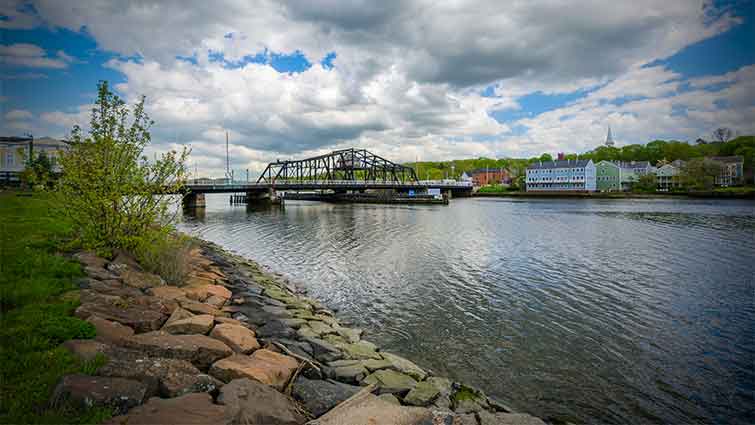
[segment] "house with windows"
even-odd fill
[[[718,162],[720,164],[721,170],[718,176],[716,176],[714,182],[716,186],[727,187],[729,186],[740,185],[744,183],[744,156],[724,156],[722,157],[709,157],[708,159]]]
[[[25,168],[28,161],[41,153],[47,156],[50,161],[55,172],[60,172],[60,167],[58,159],[61,152],[67,150],[69,146],[68,142],[47,137],[36,139],[29,137],[0,137],[0,183],[18,183],[20,174]]]
[[[604,192],[616,192],[622,190],[621,169],[616,163],[604,160],[599,162],[595,165],[596,169],[596,183],[597,191]]]
[[[529,165],[526,171],[526,191],[571,191],[580,192],[597,190],[596,181],[596,167],[592,160],[558,160],[556,161],[541,161],[535,162]]]
[[[662,165],[656,169],[656,173],[657,191],[666,192],[683,187],[682,186],[681,177],[681,170],[683,165],[683,161],[678,160],[671,163]]]
[[[485,186],[491,184],[510,184],[511,178],[507,169],[501,168],[482,168],[473,170],[470,172],[474,187]]]
[[[655,173],[655,168],[647,161],[625,161],[616,163],[620,168],[620,173],[621,191],[627,191],[631,190],[633,184],[637,182],[641,176]]]

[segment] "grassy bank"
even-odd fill
[[[70,315],[78,305],[78,298],[66,292],[77,289],[76,280],[84,275],[78,263],[61,255],[72,230],[71,224],[54,212],[54,200],[48,195],[36,193],[30,197],[11,191],[0,193],[0,306],[2,315],[0,319],[0,423],[97,423],[109,416],[109,412],[101,409],[80,410],[69,406],[49,407],[48,399],[58,379],[65,374],[79,372],[92,372],[96,365],[79,361],[59,346],[61,342],[74,338],[92,338],[95,334],[94,326]]]

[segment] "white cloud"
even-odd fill
[[[57,69],[66,68],[69,64],[64,60],[46,57],[46,52],[40,47],[36,45],[27,43],[18,43],[9,45],[0,45],[0,63],[8,65],[38,68],[53,68]]]
[[[121,72],[127,81],[116,87],[131,103],[146,93],[148,110],[158,124],[154,129],[155,150],[189,143],[204,172],[223,173],[225,131],[229,130],[235,167],[260,171],[269,160],[314,154],[341,147],[360,146],[397,160],[440,159],[455,157],[533,155],[545,151],[590,149],[601,141],[610,122],[620,142],[645,142],[656,137],[694,138],[709,132],[711,126],[726,124],[745,132],[752,130],[751,69],[687,82],[678,74],[660,66],[641,66],[670,55],[688,45],[724,31],[741,20],[704,2],[636,0],[630,3],[582,1],[460,1],[444,3],[420,1],[288,2],[232,0],[188,3],[182,0],[131,2],[38,0],[34,6],[46,24],[78,31],[84,26],[101,48],[140,60],[115,59],[106,65]],[[564,107],[502,125],[488,115],[492,111],[521,109],[517,99],[534,91],[549,94],[570,93],[586,89],[590,94]],[[209,51],[222,53],[226,60],[236,63],[249,54],[300,51],[315,65],[302,73],[278,73],[270,65],[251,63],[231,70],[212,60]],[[76,111],[42,113],[38,125],[62,131],[88,122],[90,105]],[[61,50],[52,58],[37,46],[25,45],[25,61],[56,61],[64,67],[76,60]],[[317,63],[329,52],[337,52],[333,70],[324,69]],[[495,97],[479,96],[481,89],[493,84]],[[176,59],[178,55],[196,58],[196,64]],[[719,84],[718,91],[704,88]]]
[[[34,116],[30,111],[14,109],[10,111],[5,114],[5,119],[10,121],[13,120],[26,120],[30,119]]]

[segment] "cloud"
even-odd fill
[[[29,111],[25,110],[20,110],[16,109],[10,111],[5,114],[4,118],[9,121],[14,120],[27,120],[32,118],[33,114]]]
[[[26,2],[22,0],[6,0],[0,4],[0,16],[5,18],[0,20],[0,29],[12,30],[17,29],[31,29],[39,25],[40,23],[37,17],[25,6]]]
[[[69,64],[64,60],[46,57],[46,52],[40,47],[36,45],[27,43],[18,43],[10,45],[0,45],[0,63],[17,66],[39,68],[50,68],[59,69],[66,68]]]
[[[194,157],[208,174],[222,173],[225,133],[229,130],[235,167],[260,171],[269,160],[310,155],[348,146],[364,147],[395,160],[444,159],[453,157],[533,155],[545,151],[589,149],[600,143],[610,122],[620,142],[643,142],[656,137],[695,137],[724,122],[745,132],[755,120],[745,89],[751,89],[748,67],[726,75],[690,81],[663,66],[642,66],[667,57],[693,43],[721,33],[742,21],[728,9],[718,9],[707,2],[638,0],[628,3],[581,1],[460,1],[443,3],[426,1],[247,1],[193,2],[174,0],[134,2],[38,0],[34,8],[46,25],[80,31],[83,27],[97,42],[98,48],[120,54],[106,65],[120,72],[126,80],[116,88],[131,103],[146,93],[148,111],[156,121],[153,139],[158,150],[191,143]],[[490,117],[491,112],[522,109],[522,97],[537,92],[544,94],[575,94],[573,102],[538,115],[502,123]],[[268,64],[249,62],[248,56],[301,53],[314,65],[297,73],[279,73]],[[88,104],[75,111],[54,111],[41,114],[39,124],[62,130],[88,122]],[[28,47],[27,60],[49,60],[67,66],[77,60],[61,51],[52,56]],[[333,68],[320,66],[320,60],[334,51]],[[220,63],[210,53],[223,54]],[[479,94],[487,87],[491,98]]]

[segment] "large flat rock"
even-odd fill
[[[255,333],[246,327],[240,325],[228,324],[220,324],[215,326],[210,334],[211,337],[219,340],[227,344],[230,348],[239,353],[248,354],[260,348],[260,345],[255,336]]]
[[[379,370],[366,377],[363,382],[365,384],[375,384],[379,389],[380,393],[405,394],[411,390],[414,389],[417,383],[412,377],[395,371],[385,369],[387,370]]]
[[[108,359],[108,363],[98,370],[96,374],[103,376],[118,377],[137,380],[146,384],[148,388],[148,396],[175,397],[194,392],[212,392],[222,387],[222,382],[201,372],[188,361],[167,358],[140,356],[141,357],[112,358]]]
[[[228,416],[232,418],[233,424],[266,425],[298,425],[304,423],[304,419],[297,410],[295,405],[288,397],[269,386],[250,379],[243,378],[233,380],[222,388],[217,400],[218,404],[225,405]]]
[[[114,417],[104,423],[104,425],[160,425],[164,424],[197,425],[228,425],[232,423],[231,418],[226,412],[226,407],[214,404],[210,395],[205,393],[194,393],[179,397],[167,399],[153,398],[143,405],[132,409],[128,414]]]
[[[121,344],[125,338],[131,337],[134,333],[133,329],[120,323],[107,320],[93,315],[86,319],[90,323],[95,326],[96,332],[95,340],[100,342],[117,345]]]
[[[292,395],[297,400],[315,417],[319,417],[340,403],[357,393],[362,387],[326,380],[311,380],[301,376],[294,383]]]
[[[215,362],[210,369],[209,373],[224,382],[229,382],[235,379],[246,378],[252,379],[271,386],[281,391],[298,366],[297,361],[292,357],[284,355],[265,349],[256,350],[250,357],[239,353]]]
[[[222,342],[204,335],[175,335],[162,331],[156,331],[147,333],[135,335],[124,340],[124,346],[131,348],[156,357],[163,357],[189,361],[200,369],[205,369],[218,360],[229,356],[234,353],[227,345]]]
[[[52,399],[54,406],[67,401],[83,408],[95,406],[110,408],[117,414],[121,414],[140,404],[147,398],[147,385],[139,381],[121,378],[91,376],[79,374],[63,376],[55,388]]]
[[[94,315],[103,319],[119,323],[132,328],[138,333],[151,331],[159,329],[167,319],[172,310],[169,305],[164,304],[157,298],[146,296],[134,298],[127,298],[102,296],[91,299],[82,299],[82,304],[77,309],[75,313],[77,317],[84,319]]]
[[[370,393],[363,393],[347,401],[319,418],[309,422],[308,425],[429,425],[433,424],[434,415],[428,410],[423,408],[402,406],[385,401]]]
[[[199,334],[203,335],[208,333],[213,328],[214,322],[214,316],[205,314],[196,315],[182,319],[175,320],[165,324],[162,329],[163,330],[172,334]]]

